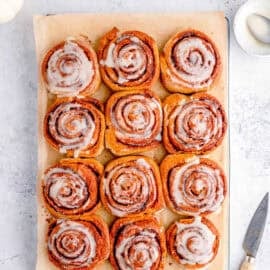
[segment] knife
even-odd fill
[[[254,265],[257,252],[261,241],[265,226],[266,222],[268,209],[269,193],[266,193],[266,194],[263,199],[260,203],[250,223],[245,236],[243,244],[243,249],[244,249],[246,253],[246,257],[241,266],[240,270],[250,270],[254,269]]]

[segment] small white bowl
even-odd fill
[[[257,13],[270,18],[270,0],[249,0],[239,8],[234,18],[233,27],[235,36],[238,43],[243,50],[247,53],[254,56],[263,57],[270,57],[270,44],[265,44],[256,40],[250,32],[247,25],[247,17],[253,13]]]

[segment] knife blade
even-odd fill
[[[267,217],[268,209],[269,193],[266,193],[266,194],[256,210],[251,220],[246,233],[243,244],[243,247],[246,253],[246,257],[242,264],[240,269],[243,270],[252,270],[254,267],[254,263],[257,253],[263,234],[265,227]]]
[[[243,244],[243,247],[247,255],[254,258],[256,257],[259,246],[261,241],[265,226],[266,222],[267,215],[268,209],[269,193],[266,193],[266,194],[263,199],[260,203],[251,220],[246,233]]]

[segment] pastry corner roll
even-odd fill
[[[161,80],[165,88],[172,92],[178,92],[186,94],[209,90],[221,72],[221,59],[217,48],[213,41],[205,34],[197,30],[189,29],[184,31],[176,33],[175,35],[170,38],[164,47],[160,57],[161,69]]]
[[[99,162],[94,159],[62,159],[56,164],[47,169],[42,180],[42,187],[45,204],[50,213],[54,216],[58,218],[84,219],[94,212],[100,206],[99,195],[99,184],[101,176],[103,173],[103,167]]]
[[[54,104],[50,106],[44,120],[44,136],[50,146],[57,151],[70,157],[72,156],[76,157],[96,157],[101,153],[104,147],[104,139],[105,121],[103,113],[103,105],[98,100],[91,98],[84,99],[72,98],[62,98],[56,100]]]
[[[162,138],[161,134],[162,130],[162,126],[163,116],[161,104],[158,96],[149,90],[138,90],[134,91],[123,91],[115,93],[107,100],[105,115],[106,117],[106,124],[105,139],[106,147],[111,150],[112,153],[119,156],[138,153],[154,149],[160,145]]]
[[[182,215],[189,215],[193,216],[210,214],[219,210],[226,196],[227,190],[227,184],[225,175],[221,167],[215,162],[207,158],[196,157],[195,155],[187,154],[175,154],[173,155],[169,155],[165,157],[160,166],[161,177],[162,179],[164,196],[167,204],[170,209],[175,212]]]
[[[190,96],[186,96],[181,94],[172,94],[165,99],[163,103],[164,119],[163,138],[163,142],[166,149],[169,153],[185,153],[202,154],[210,152],[219,146],[222,142],[227,129],[227,118],[223,106],[214,96],[204,93],[198,93]]]
[[[106,210],[114,216],[121,217],[135,215],[142,215],[146,213],[151,214],[161,209],[164,204],[159,169],[158,165],[151,158],[143,156],[127,156],[115,159],[109,162],[105,168],[103,176],[101,180],[100,191],[101,199]]]
[[[110,249],[110,243],[108,227],[102,219],[96,216],[90,216],[87,221],[75,220],[68,220],[62,219],[52,222],[49,227],[47,238],[47,243],[48,255],[51,262],[60,269],[64,269],[73,270],[77,269],[82,270],[91,270],[109,257]]]
[[[122,33],[115,27],[107,33],[101,38],[98,53],[101,76],[106,85],[111,89],[116,91],[123,90],[136,90],[149,89],[158,80],[160,71],[159,56],[158,48],[156,42],[153,38],[142,32],[138,31],[126,31]]]
[[[218,231],[212,222],[206,218],[197,216],[198,217],[193,217],[182,219],[173,223],[167,230],[166,235],[167,242],[168,252],[177,262],[183,266],[188,269],[198,269],[204,267],[213,261],[216,256],[218,252],[220,240],[220,236]]]
[[[97,57],[95,52],[87,38],[83,36],[79,36],[78,38],[74,38],[70,37],[56,45],[46,52],[41,65],[41,74],[47,89],[50,93],[55,94],[60,97],[88,96],[94,93],[98,88],[101,82]]]
[[[145,216],[140,218],[136,217],[121,218],[115,221],[110,231],[111,249],[110,261],[114,270],[139,269],[146,269],[157,270],[164,269],[164,262],[166,254],[166,240],[163,228],[159,223],[156,218],[149,216]]]

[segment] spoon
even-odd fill
[[[254,13],[250,15],[249,15],[247,19],[247,24],[250,31],[253,36],[259,41],[263,43],[270,44],[270,19],[264,16],[259,14]]]

